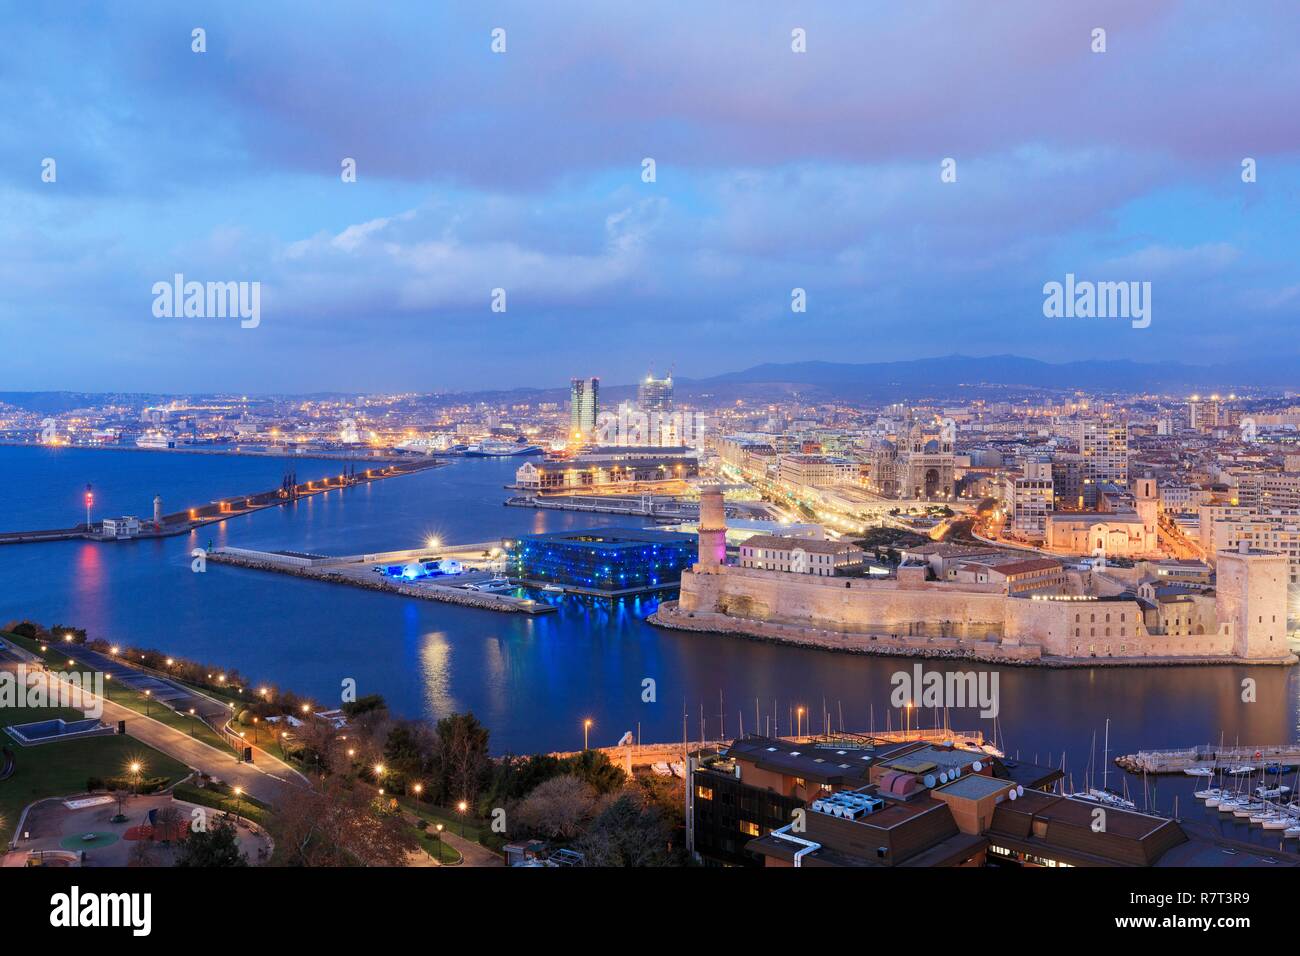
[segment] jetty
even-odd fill
[[[289,551],[263,551],[233,547],[215,549],[206,553],[206,561],[261,571],[272,572],[334,584],[340,584],[409,597],[501,612],[537,615],[555,612],[557,608],[546,601],[474,588],[493,579],[494,573],[490,568],[500,554],[503,544],[497,541],[342,556],[332,556]],[[482,569],[472,570],[456,576],[454,585],[435,579],[402,580],[375,573],[374,567],[446,559],[482,565]]]
[[[280,486],[271,490],[225,497],[169,514],[156,514],[152,519],[139,521],[139,530],[129,534],[108,533],[103,521],[77,525],[69,528],[6,532],[0,532],[0,545],[75,540],[110,542],[163,538],[186,534],[197,528],[340,489],[409,474],[446,464],[440,460],[425,459],[407,461],[362,469],[349,469],[337,476],[330,476],[299,483],[290,471]]]
[[[1214,771],[1247,768],[1258,771],[1269,765],[1294,766],[1300,765],[1300,743],[1275,745],[1222,747],[1213,744],[1177,749],[1144,751],[1115,758],[1115,764],[1122,769],[1137,774],[1180,774],[1195,768],[1207,768]]]

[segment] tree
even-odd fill
[[[436,728],[436,741],[432,764],[435,799],[445,803],[465,799],[472,807],[490,766],[488,751],[489,732],[472,713],[451,715],[438,721]]]
[[[635,793],[625,792],[617,797],[598,815],[577,845],[577,849],[584,855],[584,866],[611,867],[639,867],[668,865],[670,861],[668,846],[669,831],[658,810],[653,807],[645,807]]]
[[[513,813],[513,819],[524,832],[551,839],[569,840],[577,836],[591,816],[597,802],[597,793],[591,785],[575,776],[562,775],[543,782],[518,804]]]
[[[566,772],[571,773],[586,781],[600,794],[608,794],[622,789],[626,782],[626,775],[622,769],[613,763],[604,751],[586,750],[579,754],[565,760]]]
[[[316,788],[295,790],[278,803],[273,825],[278,861],[291,866],[397,866],[404,865],[407,855],[418,846],[413,830],[404,823],[400,813],[381,812],[376,805],[373,791],[364,786],[348,787],[338,778],[328,777]]]
[[[247,858],[239,848],[235,827],[229,820],[219,819],[207,830],[191,830],[179,846],[175,866],[180,867],[248,867]]]
[[[366,713],[377,711],[387,711],[387,703],[381,694],[372,694],[360,697],[353,701],[344,703],[341,708],[348,717],[354,718]]]
[[[157,856],[153,841],[149,839],[140,839],[134,843],[130,851],[128,861],[128,867],[151,867],[157,864]]]

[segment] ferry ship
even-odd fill
[[[155,430],[150,430],[136,439],[135,443],[137,447],[147,449],[165,449],[177,447],[175,437],[167,433]]]
[[[502,441],[486,441],[466,447],[464,454],[468,457],[510,457],[543,454],[543,449],[539,446],[530,444]]]

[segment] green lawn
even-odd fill
[[[458,836],[462,835],[462,815],[453,808],[445,808],[427,803],[419,803],[409,797],[398,797],[399,801],[404,808],[429,821],[431,827],[438,823],[442,823],[445,829],[454,833]],[[467,816],[463,819],[464,831],[463,835],[466,840],[480,842],[480,828],[484,822]]]
[[[88,777],[106,778],[124,776],[129,763],[139,760],[143,765],[142,775],[146,777],[166,776],[172,784],[188,775],[191,770],[183,764],[131,737],[118,735],[84,738],[23,747],[6,733],[1,732],[4,744],[14,753],[16,764],[14,775],[0,784],[0,835],[6,843],[15,830],[23,808],[37,799],[85,792]],[[67,708],[6,708],[0,711],[0,726],[61,718],[65,720],[83,719],[83,713]]]
[[[444,840],[437,838],[432,828],[427,831],[418,831],[418,839],[423,849],[432,857],[445,865],[455,865],[461,862],[461,855]]]

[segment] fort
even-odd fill
[[[651,620],[659,625],[681,629],[741,635],[777,642],[892,656],[948,657],[1045,666],[1240,663],[1289,665],[1298,662],[1287,643],[1287,556],[1246,548],[1218,553],[1216,587],[1199,595],[1197,626],[1176,626],[1166,611],[1131,588],[1084,580],[1105,571],[1072,572],[1073,585],[1029,593],[1011,593],[1005,584],[927,579],[926,568],[904,565],[887,579],[829,576],[726,565],[718,542],[726,527],[721,517],[721,494],[703,494],[699,561],[682,574],[679,600],[662,604]]]

